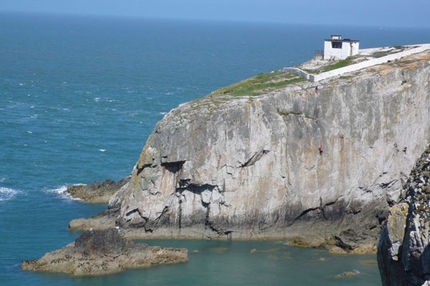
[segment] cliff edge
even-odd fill
[[[133,170],[130,182],[119,190],[109,202],[109,209],[117,212],[116,224],[129,230],[129,236],[199,237],[245,239],[270,238],[288,238],[298,243],[313,246],[329,246],[349,251],[374,251],[380,228],[380,223],[386,219],[389,207],[403,198],[401,179],[406,177],[429,141],[430,53],[427,51],[319,82],[318,87],[307,81],[294,83],[266,92],[258,96],[243,95],[233,96],[226,90],[182,105],[166,114],[149,137]]]

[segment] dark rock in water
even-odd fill
[[[130,268],[147,267],[152,265],[165,264],[184,262],[188,260],[186,249],[163,248],[147,246],[146,244],[136,244],[131,241],[124,238],[119,229],[107,229],[105,230],[90,230],[85,232],[72,243],[58,250],[46,254],[41,258],[37,260],[27,260],[22,262],[22,268],[26,270],[59,273],[64,273],[75,276],[90,275],[101,275],[119,272],[125,269]]]
[[[90,185],[78,185],[68,186],[66,192],[70,194],[72,197],[81,199],[88,202],[95,203],[108,203],[111,197],[119,190],[130,181],[130,177],[127,177],[117,182],[110,179],[106,179],[105,181],[101,183],[96,181]]]
[[[76,251],[81,253],[85,255],[95,256],[96,255],[119,255],[126,252],[130,248],[134,246],[133,242],[121,236],[119,231],[116,229],[108,229],[106,230],[102,230],[86,231],[79,237],[75,241],[75,246]]]

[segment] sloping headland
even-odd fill
[[[92,218],[75,220],[70,223],[70,229],[101,229],[119,227],[127,238],[156,238],[264,239],[283,238],[294,244],[316,247],[325,246],[333,251],[359,253],[375,251],[382,224],[387,220],[390,208],[405,199],[406,193],[402,187],[416,161],[425,150],[430,138],[430,76],[430,45],[420,45],[399,50],[375,51],[349,62],[326,63],[309,62],[299,67],[263,74],[214,92],[203,98],[182,104],[165,115],[148,138],[128,181],[110,199],[107,210]],[[356,66],[367,60],[375,60],[371,66]],[[304,78],[313,73],[313,80]]]

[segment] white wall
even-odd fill
[[[355,55],[358,54],[359,50],[359,42],[352,42],[351,48],[352,46],[352,51],[351,55]]]
[[[310,80],[310,74],[300,69],[293,67],[285,67],[284,69],[283,67],[283,72],[286,73],[294,73],[299,75],[307,79],[308,80]]]
[[[359,50],[359,42],[342,42],[342,48],[340,49],[332,48],[332,44],[331,41],[324,41],[324,60],[328,60],[332,58],[341,59],[345,59],[349,56],[357,54]]]

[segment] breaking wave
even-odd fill
[[[81,199],[77,198],[73,198],[70,194],[66,192],[67,190],[67,186],[65,185],[57,188],[51,189],[46,190],[47,193],[49,193],[53,194],[60,199],[66,201],[81,201]],[[79,185],[81,184],[77,184],[75,185]]]
[[[20,192],[18,191],[13,189],[2,187],[0,187],[0,202],[3,201],[7,201],[12,199]]]

